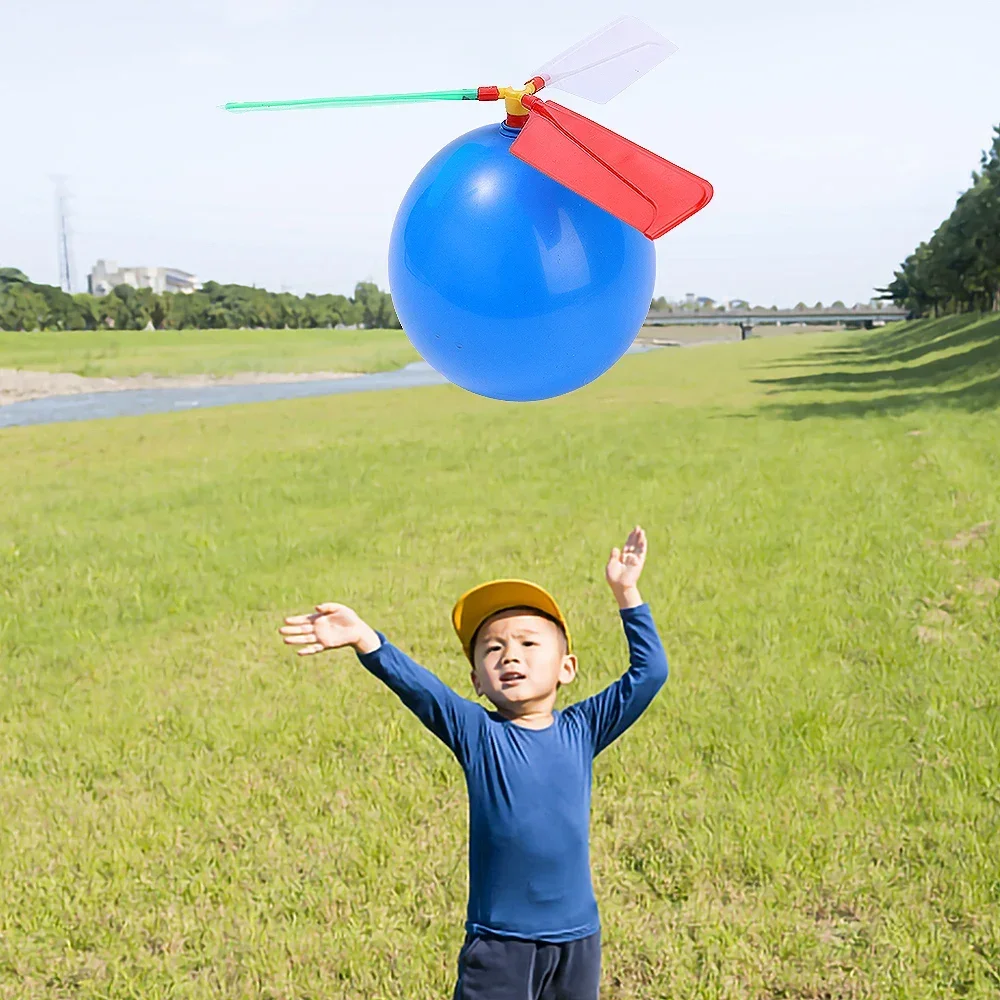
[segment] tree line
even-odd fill
[[[894,273],[894,281],[876,291],[917,316],[937,315],[971,311],[1000,311],[1000,125],[997,125],[990,150],[982,152],[979,171],[972,172],[972,185],[959,197],[952,213],[938,228],[929,240],[921,243]]]
[[[381,329],[401,327],[389,294],[368,281],[356,284],[352,298],[338,294],[307,294],[301,297],[288,292],[276,293],[253,287],[209,281],[197,292],[156,294],[150,289],[118,285],[108,295],[70,294],[58,287],[35,283],[15,267],[0,268],[0,330],[44,330],[147,329],[172,330],[206,328],[334,328],[347,325]]]

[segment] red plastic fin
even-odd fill
[[[495,101],[499,100],[499,88],[496,86],[484,86],[477,89],[477,101]]]
[[[510,148],[512,153],[542,172],[639,230],[651,240],[658,238],[703,208],[712,199],[713,189],[710,183],[588,119],[553,102],[526,95],[521,101],[529,110],[529,118]]]

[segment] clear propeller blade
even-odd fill
[[[625,16],[614,21],[545,64],[535,75],[543,77],[546,85],[599,104],[608,102],[676,51],[678,47],[637,18]]]

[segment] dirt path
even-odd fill
[[[159,376],[148,374],[129,377],[85,377],[74,374],[0,368],[0,406],[44,397],[88,393],[141,389],[206,387],[210,386],[300,382],[350,378],[359,373],[341,372],[320,372],[302,373],[250,372],[224,376],[198,375],[174,376]]]
[[[728,342],[739,342],[741,338],[740,328],[732,324],[708,326],[644,326],[637,337],[637,342],[670,346],[696,346]],[[798,324],[787,324],[780,326],[762,324],[753,328],[753,337],[768,337],[800,335],[838,330],[837,326],[809,326]]]

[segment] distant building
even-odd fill
[[[200,288],[201,284],[194,275],[176,268],[162,267],[118,267],[115,261],[98,260],[88,276],[88,290],[92,295],[101,296],[108,294],[115,286],[124,284],[136,288],[149,288],[156,293],[172,292],[189,294]]]

